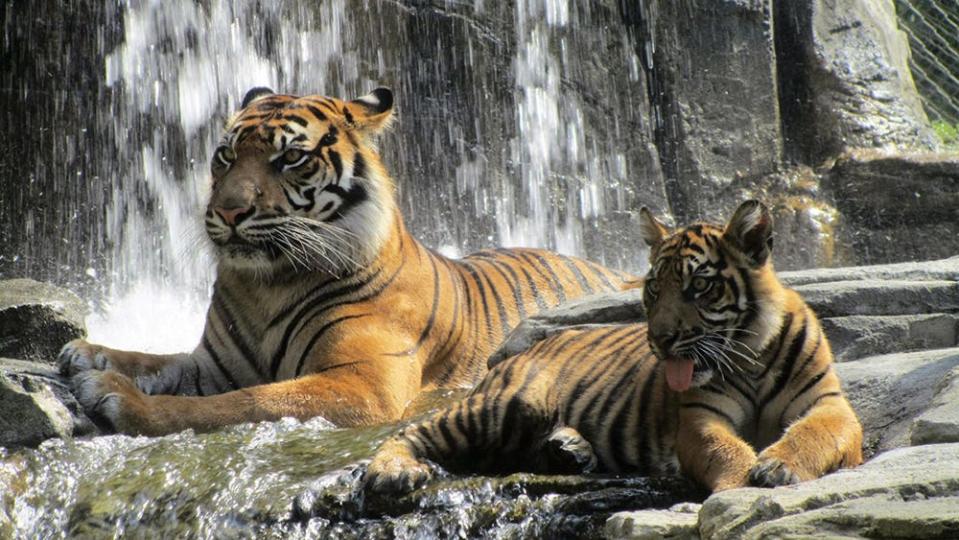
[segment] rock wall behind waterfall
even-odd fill
[[[381,83],[395,88],[400,120],[381,145],[396,180],[410,227],[431,246],[462,253],[492,244],[541,245],[638,271],[646,264],[635,220],[643,204],[678,222],[723,216],[742,198],[757,196],[776,206],[780,268],[885,262],[959,252],[954,215],[938,204],[935,222],[912,227],[909,215],[922,215],[922,198],[937,200],[942,180],[956,182],[957,163],[927,156],[937,167],[897,165],[894,175],[907,177],[913,203],[907,215],[886,204],[898,187],[881,173],[881,165],[833,166],[870,159],[856,150],[863,147],[895,153],[935,150],[936,145],[907,67],[909,45],[897,26],[892,2],[797,0],[588,0],[379,1],[343,0],[279,5],[211,0],[195,4],[45,3],[8,3],[2,11],[0,106],[5,137],[0,140],[0,274],[67,282],[122,281],[153,273],[175,282],[199,278],[181,268],[182,253],[198,242],[181,222],[201,205],[207,165],[218,127],[249,84],[267,84],[292,93],[360,94]],[[944,242],[921,240],[929,230],[948,237]],[[903,252],[895,247],[910,236],[916,245]]]

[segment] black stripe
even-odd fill
[[[227,330],[230,339],[240,352],[246,362],[250,365],[260,378],[262,383],[267,381],[267,374],[262,371],[262,367],[257,360],[257,356],[246,342],[238,328],[239,324],[237,319],[227,307],[224,301],[227,296],[225,289],[215,286],[211,304],[215,313],[219,316],[223,325]]]
[[[365,159],[361,153],[357,152],[354,157],[353,166],[353,177],[362,178],[366,178],[367,168]]]
[[[801,418],[806,416],[812,408],[816,406],[819,402],[826,398],[833,397],[841,397],[841,392],[835,391],[821,394],[800,413],[796,418]]]
[[[791,375],[794,366],[800,355],[805,344],[808,324],[805,320],[802,323],[802,327],[790,345],[784,364],[777,376],[773,388],[760,402],[760,409],[764,408],[770,401],[776,398],[786,385]]]
[[[721,410],[717,408],[707,404],[699,402],[691,402],[689,403],[684,403],[680,406],[683,408],[698,408],[702,409],[707,410],[720,417],[727,421],[731,426],[735,426],[734,420],[727,414]]]
[[[651,410],[650,403],[652,397],[653,389],[660,385],[656,385],[657,378],[660,370],[654,367],[650,373],[641,390],[640,396],[639,413],[639,425],[641,428],[650,423],[650,418],[654,417]],[[640,429],[638,445],[639,451],[639,470],[645,475],[651,468],[653,437],[660,434],[650,434],[646,429]]]
[[[589,283],[585,276],[576,264],[576,262],[569,257],[561,256],[561,259],[564,264],[574,275],[582,290],[587,294],[591,294],[595,292],[593,288]]]
[[[810,390],[820,382],[830,370],[832,368],[827,368],[826,370],[819,373],[811,379],[795,394],[783,408],[782,412],[779,418],[779,425],[785,427],[783,424],[784,422],[786,413],[791,406],[804,394]]]
[[[384,353],[385,356],[406,356],[414,354],[419,351],[434,326],[438,309],[440,298],[439,274],[436,267],[434,257],[428,257],[433,275],[433,295],[430,313],[425,326],[422,331],[415,345],[406,351],[394,353]]]
[[[221,360],[214,350],[208,338],[207,334],[203,334],[202,343],[216,367],[220,370],[233,389],[239,389],[240,386],[229,371],[226,369]]]
[[[518,287],[519,278],[513,270],[509,266],[504,263],[492,258],[484,258],[483,260],[492,266],[495,271],[501,276],[506,283],[512,293],[515,304],[517,308],[517,312],[520,320],[527,318],[527,315],[522,294]],[[508,276],[501,270],[504,265],[507,271],[510,275]]]
[[[776,361],[780,356],[785,345],[786,338],[788,337],[793,321],[793,316],[791,313],[786,315],[783,321],[783,324],[780,330],[778,343],[775,349],[775,353],[769,358],[768,363],[764,370],[757,378],[757,380],[763,380],[774,365],[776,365]]]
[[[302,370],[306,360],[312,348],[321,337],[330,329],[334,326],[344,321],[360,318],[370,315],[369,313],[361,313],[363,314],[349,315],[345,316],[329,321],[318,329],[312,336],[303,350],[294,372],[294,376],[298,377],[302,374]]]
[[[343,177],[343,173],[344,169],[342,160],[338,152],[333,150],[329,150],[327,154],[332,165],[334,169],[337,181]]]
[[[535,259],[548,273],[551,278],[547,280],[558,299],[558,303],[562,303],[566,301],[566,295],[563,283],[547,260],[540,254],[532,251],[524,252],[523,256]],[[534,269],[536,266],[534,263]]]

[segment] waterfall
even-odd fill
[[[40,116],[59,129],[53,132],[57,161],[37,152],[26,168],[40,199],[45,191],[68,192],[55,211],[34,211],[28,202],[11,201],[15,211],[26,215],[12,236],[61,240],[15,243],[12,257],[0,255],[0,270],[65,283],[91,300],[90,340],[116,347],[161,352],[191,350],[201,335],[214,269],[201,221],[209,187],[209,161],[221,128],[248,88],[265,85],[285,93],[356,97],[382,84],[395,89],[398,121],[379,143],[385,163],[397,181],[399,202],[410,230],[428,245],[454,257],[494,245],[546,247],[633,271],[645,264],[634,215],[641,204],[665,208],[656,151],[653,147],[643,71],[615,7],[590,8],[572,0],[483,1],[474,3],[347,0],[278,3],[231,0],[180,2],[103,0],[66,13],[49,26],[51,36],[72,35],[70,46],[51,46],[33,76],[40,80],[52,69],[60,69],[63,85],[50,94],[74,101]]]

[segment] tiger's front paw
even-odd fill
[[[79,373],[90,370],[107,370],[111,368],[111,364],[102,346],[89,343],[81,338],[70,342],[63,346],[57,358],[57,362],[61,374],[68,377],[72,377]]]
[[[408,455],[394,453],[381,450],[374,457],[369,465],[363,478],[363,486],[365,491],[382,494],[402,494],[410,492],[425,484],[432,476],[432,470],[428,465]]]
[[[151,430],[149,429],[147,396],[142,393],[129,378],[117,372],[91,369],[75,374],[71,380],[73,393],[88,415],[106,429],[115,432],[133,434],[149,434]]]
[[[799,475],[785,462],[779,458],[761,455],[756,463],[749,472],[749,484],[756,487],[774,487],[795,484],[801,481]]]

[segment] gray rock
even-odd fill
[[[931,406],[916,419],[912,427],[911,444],[918,445],[936,443],[959,442],[959,368],[955,368],[941,381]]]
[[[959,444],[941,444],[897,449],[888,452],[855,469],[840,471],[817,480],[775,489],[746,488],[714,494],[705,502],[699,515],[699,531],[703,539],[778,538],[842,537],[927,538],[957,538],[959,532]]]
[[[49,438],[88,434],[95,430],[94,426],[83,414],[79,405],[73,397],[66,382],[61,379],[55,368],[39,363],[0,358],[0,442],[0,446],[7,447],[33,446]]]
[[[75,338],[83,337],[86,333],[84,321],[87,309],[82,300],[70,291],[49,284],[27,279],[0,280],[0,357],[11,357],[52,363],[63,344]]]
[[[649,540],[671,539],[676,540],[693,540],[699,538],[698,527],[698,515],[701,505],[693,503],[684,503],[672,506],[669,510],[645,510],[630,512],[622,512],[614,514],[606,521],[604,532],[606,538],[623,538]]]
[[[487,366],[491,368],[506,358],[526,350],[535,343],[553,334],[570,328],[608,324],[636,322],[646,320],[642,300],[642,293],[640,288],[622,292],[597,294],[577,299],[538,314],[523,321],[510,333],[498,349],[488,359]]]
[[[875,152],[854,152],[840,158],[824,180],[824,188],[834,199],[843,220],[836,239],[871,262],[898,262],[949,257],[959,252],[959,237],[956,233],[956,225],[959,221],[959,155],[892,155]]]
[[[930,127],[911,76],[908,39],[898,28],[893,0],[796,0],[777,3],[777,41],[781,54],[779,63],[784,123],[787,127],[786,138],[791,144],[789,152],[811,164],[849,148],[889,147],[935,149],[938,142]]]
[[[959,281],[959,257],[953,257],[935,260],[889,264],[835,268],[821,268],[777,273],[781,280],[786,284],[793,287],[814,283],[864,280]]]
[[[959,328],[959,314],[931,314],[883,316],[850,316],[827,318],[820,320],[832,347],[836,361],[842,362],[879,354],[914,351],[926,349],[938,349],[954,347],[959,344],[957,340],[957,328]]]
[[[865,432],[864,446],[867,455],[911,444],[913,423],[932,403],[940,383],[959,363],[959,349],[953,349],[884,355],[837,364],[836,369],[848,398],[860,418]]]
[[[650,52],[654,85],[652,95],[654,109],[664,117],[659,141],[667,190],[675,219],[683,223],[706,217],[715,218],[732,204],[730,200],[720,200],[724,189],[736,177],[760,175],[775,171],[782,159],[781,126],[777,96],[776,59],[772,27],[771,0],[657,0],[651,2],[648,15],[654,46]]]
[[[959,312],[959,283],[952,281],[924,281],[862,280],[811,284],[794,287],[820,317],[834,317],[850,315],[898,315],[949,312]]]

